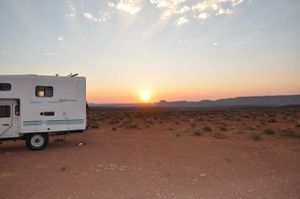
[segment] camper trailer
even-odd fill
[[[24,75],[0,75],[0,141],[11,140],[25,140],[28,147],[33,150],[40,150],[44,148],[48,145],[48,136],[53,135],[59,135],[78,132],[83,132],[86,128],[86,82],[85,77],[69,76],[68,77],[54,76]]]

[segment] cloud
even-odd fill
[[[226,9],[220,8],[217,14],[217,15],[228,14],[232,14],[233,12],[234,11],[230,9]]]
[[[84,17],[88,20],[92,22],[104,22],[109,21],[107,20],[111,17],[110,16],[108,12],[99,12],[100,16],[98,17],[94,16],[94,15],[88,12],[85,12],[84,15]]]
[[[161,17],[163,19],[167,19],[171,17],[172,15],[177,14],[182,14],[190,11],[190,7],[186,5],[179,7],[187,0],[150,0],[150,3],[154,5],[158,8],[164,11]]]
[[[96,22],[99,20],[90,13],[89,12],[85,12],[84,15],[85,18],[91,21]]]
[[[217,42],[215,42],[211,45],[214,46],[218,46],[221,45]]]
[[[177,20],[175,21],[175,25],[178,26],[180,26],[189,22],[189,20],[187,16],[183,16],[181,17]]]
[[[56,39],[59,41],[63,41],[64,40],[63,37],[60,36]]]
[[[206,13],[203,13],[199,14],[197,18],[205,20],[206,19],[210,17],[210,15]]]
[[[48,52],[44,53],[45,56],[50,56],[54,55],[54,53]]]
[[[160,19],[165,21],[166,24],[170,18],[176,26],[180,26],[184,24],[189,23],[190,19],[195,18],[195,19],[204,20],[214,16],[228,15],[233,14],[237,6],[242,3],[246,1],[252,1],[250,0],[108,0],[107,5],[107,10],[101,12],[97,15],[87,12],[83,13],[84,18],[91,22],[105,22],[109,20],[113,10],[117,10],[125,12],[132,15],[135,15],[142,11],[144,5],[149,5],[149,3],[157,9],[161,10],[160,15]],[[68,1],[69,12],[68,16],[75,16],[76,10],[73,1]]]
[[[155,5],[159,8],[175,9],[174,8],[178,5],[186,1],[187,0],[150,0],[150,3]]]
[[[2,55],[6,55],[9,54],[5,51],[1,51],[0,54]]]
[[[198,15],[194,15],[198,17],[196,18],[203,19],[207,19],[209,16],[214,15],[233,14],[234,10],[233,10],[237,5],[241,4],[244,0],[203,0],[197,3],[192,6],[192,11],[195,13],[201,13]]]
[[[137,13],[141,11],[142,7],[143,0],[120,0],[118,3],[108,2],[108,6],[112,8],[114,8],[128,13],[132,15],[136,15]]]
[[[69,0],[65,3],[67,3],[67,13],[64,15],[67,17],[72,18],[76,17],[76,10],[74,2],[75,1]]]

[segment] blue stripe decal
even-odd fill
[[[71,120],[48,120],[44,121],[40,120],[24,121],[23,122],[23,126],[29,126],[44,125],[42,124],[49,125],[68,125],[72,124],[70,125],[83,124],[84,122],[84,120],[82,119],[75,119]]]
[[[84,120],[82,119],[76,119],[72,120],[48,120],[46,121],[46,125],[57,125],[72,124],[83,124],[84,122]]]
[[[43,123],[43,121],[39,120],[34,120],[32,121],[23,121],[23,125],[25,126],[29,126],[42,125]]]

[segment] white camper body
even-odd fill
[[[69,77],[49,76],[27,75],[2,75],[0,78],[0,140],[19,139],[26,139],[27,142],[31,142],[29,139],[38,134],[48,142],[48,135],[78,132],[83,132],[86,128],[86,81],[84,77]],[[32,143],[26,143],[39,145],[37,144],[33,139]],[[34,140],[40,142],[41,140]],[[34,146],[30,148],[34,149]]]

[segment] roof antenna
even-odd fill
[[[74,77],[78,76],[78,73],[74,73],[76,74],[73,74],[69,77]]]

